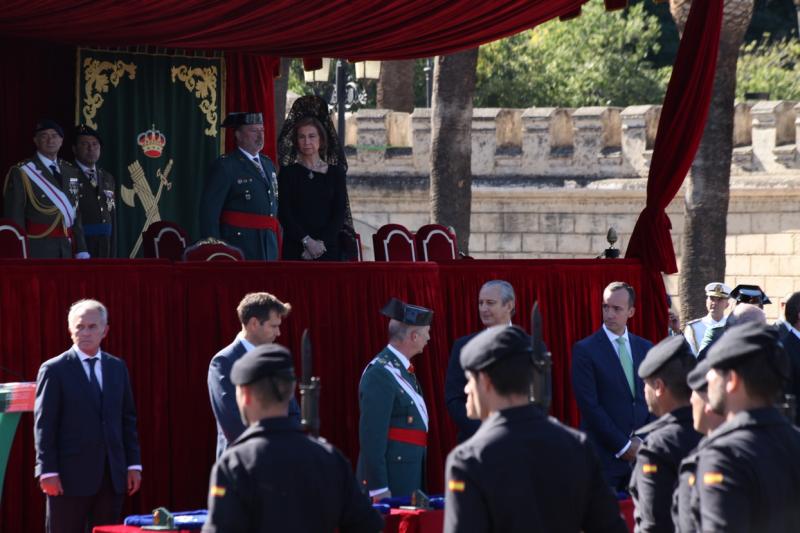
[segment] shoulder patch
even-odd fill
[[[658,465],[654,464],[643,464],[642,467],[642,472],[645,474],[654,474],[658,472]]]
[[[452,492],[463,492],[465,489],[465,484],[463,481],[455,480],[450,480],[448,483],[448,489]]]
[[[724,477],[722,473],[718,472],[708,472],[703,475],[703,481],[705,485],[716,485],[720,484],[724,481]]]
[[[695,485],[696,478],[694,474],[690,474],[687,481],[689,486],[692,487]]]
[[[210,491],[210,495],[216,497],[224,497],[226,493],[226,488],[222,486],[216,485],[215,485],[211,487]]]

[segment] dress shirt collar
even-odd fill
[[[78,345],[73,345],[73,347],[74,351],[78,354],[79,358],[82,363],[86,361],[88,359],[90,359],[94,356],[91,356],[80,350],[77,346]],[[97,354],[93,357],[97,357],[98,361],[100,360],[99,356],[100,356],[102,352],[99,348]]]
[[[390,344],[386,346],[400,361],[403,365],[406,370],[410,367],[411,363],[409,359]]]
[[[95,171],[96,173],[96,166],[90,167],[87,166],[82,163],[76,159],[75,162],[78,167],[86,174],[88,174],[88,171]]]
[[[256,346],[251,343],[247,340],[246,339],[242,333],[241,332],[237,335],[237,339],[241,342],[245,349],[245,353],[250,351],[254,349]]]
[[[260,158],[258,153],[254,154],[252,154],[248,152],[241,147],[237,147],[251,162],[255,163],[254,159],[258,158],[257,159],[260,164]]]
[[[629,344],[629,339],[627,327],[622,335],[618,335],[610,330],[603,324],[602,328],[608,337],[610,341],[616,350],[617,343],[616,338],[620,337],[624,338],[627,344]]]
[[[788,322],[784,321],[784,324],[788,330],[789,331],[793,334],[800,339],[800,331],[794,327]]]
[[[37,150],[37,155],[39,159],[49,171],[50,167],[54,165],[60,172],[60,168],[57,161],[53,160],[51,160],[39,152]]]

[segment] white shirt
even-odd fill
[[[800,330],[799,330],[795,328],[789,323],[784,321],[784,324],[788,330],[790,332],[800,339]]]
[[[89,167],[85,165],[76,159],[75,162],[80,169],[87,175],[89,175],[89,171],[94,171],[96,174],[96,168],[95,166],[91,167]]]
[[[48,170],[52,170],[50,168],[51,166],[55,166],[58,172],[59,170],[60,173],[60,168],[57,162],[58,161],[51,160],[39,152],[37,150],[37,155],[40,160]]]
[[[407,371],[411,365],[411,363],[409,359],[390,344],[386,348],[391,351],[401,362]]]
[[[602,327],[613,347],[619,359],[620,356],[619,349],[618,338],[623,338],[628,349],[628,353],[632,356],[632,352],[627,327],[622,335],[618,335],[607,328],[604,323]],[[631,445],[630,439],[614,456],[618,458],[625,454]]]
[[[242,333],[240,332],[241,333],[237,334],[237,339],[241,342],[245,349],[245,353],[250,351],[256,348],[256,346],[251,343],[247,340],[246,339]]]

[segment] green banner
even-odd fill
[[[177,223],[187,231],[192,241],[199,238],[197,215],[204,176],[210,163],[221,153],[222,137],[219,125],[223,117],[224,87],[224,62],[221,58],[85,49],[78,49],[76,120],[97,130],[103,140],[102,154],[98,165],[112,173],[116,180],[115,202],[117,230],[117,257],[141,257],[141,234],[151,223],[163,220]]]

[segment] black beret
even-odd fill
[[[293,359],[288,349],[278,344],[265,344],[252,349],[234,363],[231,372],[231,382],[235,385],[247,385],[265,377],[272,376],[294,379]]]
[[[396,298],[391,298],[389,302],[380,310],[380,313],[392,319],[397,320],[405,324],[415,326],[425,326],[431,324],[433,316],[433,311],[429,309],[419,306],[407,304]]]
[[[39,132],[48,129],[52,129],[56,131],[63,139],[64,135],[64,130],[58,123],[53,120],[49,119],[41,119],[36,125],[34,131],[34,135]]]
[[[91,136],[95,137],[100,145],[102,146],[103,143],[101,138],[96,130],[84,124],[79,124],[81,125],[76,126],[74,133],[74,142],[77,143],[78,136]]]
[[[730,292],[730,298],[734,299],[739,303],[749,303],[757,305],[767,304],[771,304],[771,302],[767,296],[759,286],[753,285],[739,284]]]
[[[779,338],[779,333],[776,327],[754,322],[747,322],[732,327],[725,332],[716,343],[711,346],[707,355],[708,363],[712,368],[733,369],[746,358],[761,355],[776,373],[785,379],[791,378],[790,364]]]
[[[463,370],[482,370],[498,362],[521,356],[531,359],[533,352],[531,338],[521,328],[514,326],[504,326],[500,325],[488,328],[476,336],[463,347],[460,354],[460,362]]]
[[[235,128],[244,125],[250,125],[263,124],[263,118],[262,113],[248,112],[230,112],[221,125],[224,128]]]
[[[640,365],[638,371],[639,378],[649,378],[657,372],[667,363],[674,358],[681,358],[681,357],[694,359],[694,356],[689,345],[682,335],[674,335],[666,338],[650,349],[647,353],[645,358]]]
[[[687,384],[693,391],[700,391],[706,388],[708,384],[706,376],[710,368],[707,358],[700,361],[691,372],[687,375]]]

